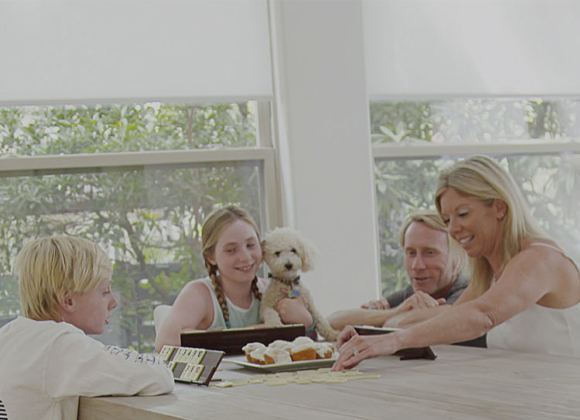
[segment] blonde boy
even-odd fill
[[[77,419],[78,396],[161,394],[172,391],[174,385],[172,372],[156,356],[139,354],[135,351],[102,344],[85,334],[102,334],[112,310],[117,306],[117,301],[111,290],[112,264],[100,246],[84,239],[64,236],[38,238],[27,243],[16,258],[15,269],[19,276],[22,315],[0,329],[0,397],[9,420]]]

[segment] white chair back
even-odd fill
[[[163,321],[166,317],[171,309],[170,305],[163,304],[155,307],[153,313],[153,317],[156,335],[158,333],[160,325],[161,325]]]

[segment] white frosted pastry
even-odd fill
[[[267,365],[268,364],[288,363],[293,362],[289,352],[285,350],[281,349],[273,348],[268,348],[264,353],[264,357]]]
[[[251,342],[253,343],[249,343],[242,348],[245,354],[248,361],[248,362],[253,363],[259,363],[253,359],[251,355],[252,352],[260,349],[264,351],[266,350],[266,346],[264,344],[257,342]]]
[[[316,350],[312,341],[310,344],[306,344],[294,345],[291,352],[291,357],[293,361],[316,360]]]
[[[245,352],[252,352],[253,350],[260,349],[266,349],[266,347],[263,343],[257,342],[253,342],[245,345],[242,349]]]
[[[311,345],[315,342],[310,338],[305,336],[300,336],[302,337],[297,337],[292,343],[295,345]]]
[[[250,357],[253,363],[259,364],[263,365],[266,364],[266,360],[264,355],[267,349],[267,348],[263,347],[265,348],[258,348],[252,351],[251,350]]]
[[[326,343],[315,343],[315,348],[317,356],[317,359],[326,359],[331,358],[334,352],[332,347],[330,346]]]
[[[268,348],[283,350],[289,353],[290,353],[291,349],[294,345],[290,342],[285,340],[276,340],[268,345]]]

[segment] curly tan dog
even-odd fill
[[[266,235],[262,243],[263,258],[270,269],[270,282],[262,297],[260,315],[266,326],[283,326],[279,315],[274,307],[279,300],[288,297],[301,297],[307,310],[312,314],[315,323],[315,327],[319,334],[329,341],[335,341],[340,331],[334,330],[316,308],[313,300],[309,291],[300,281],[300,273],[312,270],[315,262],[318,257],[318,252],[315,247],[295,230],[288,228],[277,228]]]

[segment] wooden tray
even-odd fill
[[[243,354],[242,347],[251,342],[259,342],[267,345],[276,340],[283,340],[292,341],[297,337],[305,335],[305,327],[301,324],[294,324],[280,327],[268,328],[246,328],[222,330],[210,331],[197,331],[181,333],[181,344],[182,346],[224,351],[228,355]]]
[[[425,359],[431,360],[435,360],[437,356],[430,347],[423,347],[419,348],[414,348],[402,349],[393,354],[400,357],[400,360]],[[371,335],[386,334],[400,330],[396,328],[383,328],[368,326],[354,326],[355,329],[359,335]]]

